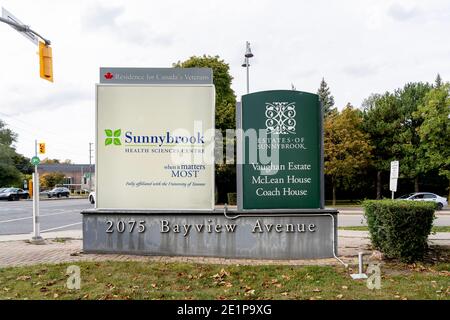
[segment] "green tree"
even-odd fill
[[[443,84],[442,79],[439,73],[438,73],[436,77],[434,87],[436,88],[440,88]]]
[[[183,68],[204,67],[213,69],[213,82],[215,86],[216,94],[216,115],[215,124],[216,128],[225,132],[226,129],[231,129],[235,128],[235,115],[236,97],[231,85],[233,78],[230,73],[230,69],[228,64],[221,60],[219,56],[211,56],[203,55],[202,57],[194,56],[183,62],[179,61],[173,64],[173,67]]]
[[[41,176],[40,177],[40,185],[44,188],[50,189],[55,187],[58,184],[63,184],[64,182],[65,176],[63,173],[59,172],[54,172],[50,173],[46,173]]]
[[[215,119],[215,128],[222,131],[223,141],[222,146],[226,147],[226,129],[235,129],[236,96],[231,87],[233,78],[230,73],[230,69],[228,64],[218,56],[203,55],[202,57],[194,56],[183,62],[179,61],[173,64],[173,67],[189,68],[196,67],[202,67],[211,68],[213,72],[213,82],[215,86],[216,94]],[[236,169],[235,164],[216,164],[215,177],[218,193],[218,200],[223,202],[227,201],[227,193],[236,191]]]
[[[372,147],[369,143],[368,135],[362,131],[362,125],[363,119],[361,111],[354,109],[349,103],[341,113],[333,113],[325,119],[324,129],[325,133],[324,139],[325,153],[325,173],[331,177],[333,198],[333,205],[336,205],[336,188],[340,186],[349,187],[358,175],[364,172],[370,163]]]
[[[390,170],[390,162],[393,160],[400,160],[402,152],[401,141],[399,134],[402,128],[400,106],[400,102],[397,96],[391,93],[387,92],[383,94],[373,94],[363,101],[363,129],[368,135],[371,145],[375,147],[372,152],[373,158],[372,164],[376,172],[376,198],[381,200],[382,194],[382,173]]]
[[[53,159],[45,158],[39,163],[44,164],[59,164],[62,162],[58,159]]]
[[[15,153],[15,155],[13,157],[13,161],[16,168],[23,174],[28,175],[26,174],[30,174],[34,171],[34,167],[30,160],[31,159],[26,157],[21,154]]]
[[[418,109],[416,116],[422,118],[423,121],[418,131],[421,143],[425,151],[425,160],[429,162],[431,166],[439,170],[439,174],[446,177],[450,183],[450,92],[450,85],[448,83],[439,87],[436,87],[428,92],[423,101],[423,104]],[[450,200],[450,185],[448,191]]]
[[[421,145],[418,130],[423,120],[421,117],[414,116],[420,104],[422,104],[425,97],[432,87],[427,83],[417,82],[419,83],[408,83],[401,89],[396,90],[396,95],[399,101],[400,121],[400,127],[397,133],[400,139],[401,147],[400,164],[400,173],[405,177],[414,181],[414,188],[415,192],[419,192],[419,177],[428,172],[431,168],[428,161],[425,160],[425,152]]]
[[[13,144],[17,139],[17,135],[8,128],[6,128],[6,124],[0,119],[0,186],[20,185],[22,177],[21,172],[17,169],[16,164],[16,159],[18,155],[15,150]]]
[[[58,159],[53,159],[45,158],[40,162],[43,164],[62,164],[60,163],[67,164],[72,164],[72,160],[68,159],[67,159],[63,161]]]
[[[67,159],[63,161],[58,159],[54,159],[44,158],[41,162],[41,164],[72,164],[72,161],[69,159]]]
[[[319,89],[318,89],[317,93],[319,96],[319,100],[321,101],[323,110],[324,117],[328,117],[331,113],[336,112],[336,108],[334,108],[334,98],[331,94],[330,90],[327,83],[325,82],[324,78],[322,78]]]
[[[13,158],[15,154],[14,150],[8,146],[0,144],[0,187],[10,186],[14,186],[20,184],[21,180],[21,174],[19,170],[15,167],[14,163]]]

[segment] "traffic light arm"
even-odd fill
[[[0,22],[3,22],[10,25],[20,32],[28,32],[32,33],[43,40],[47,46],[51,45],[51,41],[46,39],[26,25],[21,25],[0,17]]]

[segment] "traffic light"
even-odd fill
[[[45,154],[45,143],[39,143],[39,154]]]
[[[52,52],[52,48],[44,43],[44,42],[39,41],[39,50],[40,72],[40,77],[51,82],[53,82],[53,71]]]

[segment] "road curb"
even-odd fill
[[[65,238],[70,239],[77,239],[81,240],[82,238],[82,231],[80,230],[67,230],[69,231],[65,231],[49,232],[41,233],[41,235],[44,239],[45,240]],[[31,239],[34,235],[33,233],[29,233],[27,234],[4,235],[0,235],[0,242],[19,241],[26,241]]]

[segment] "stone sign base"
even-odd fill
[[[201,256],[231,258],[272,259],[302,259],[329,258],[337,255],[337,210],[255,210],[243,212],[231,211],[154,211],[107,210],[93,209],[83,211],[83,252],[88,253],[111,253],[172,256]]]

